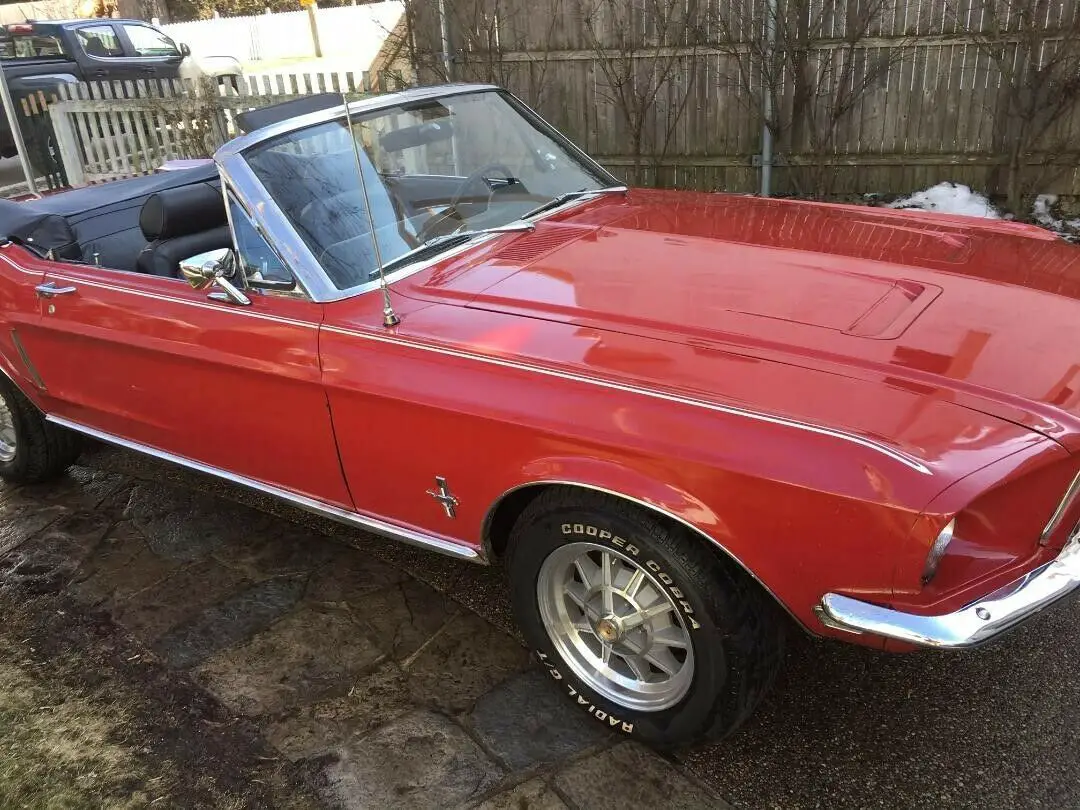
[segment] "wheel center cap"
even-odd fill
[[[602,618],[596,623],[595,628],[596,635],[604,642],[609,644],[613,644],[620,640],[622,635],[622,631],[621,624],[616,616],[607,616]]]

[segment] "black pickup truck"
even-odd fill
[[[187,44],[176,44],[169,36],[146,22],[130,19],[97,18],[62,21],[36,21],[0,26],[0,59],[13,99],[18,100],[39,90],[47,91],[59,84],[83,81],[127,81],[156,79],[239,76],[241,72],[240,64],[231,57],[193,57]],[[0,115],[0,157],[10,157],[17,153],[6,118]]]

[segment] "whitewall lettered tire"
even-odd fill
[[[766,592],[736,565],[679,524],[623,499],[587,490],[554,486],[533,500],[518,519],[511,535],[507,556],[515,616],[529,645],[568,698],[602,724],[658,747],[670,747],[702,739],[715,739],[730,733],[752,712],[773,681],[782,653],[784,619]]]

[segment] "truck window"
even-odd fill
[[[123,56],[123,50],[118,37],[112,26],[107,25],[80,27],[76,32],[77,38],[84,51],[88,56],[101,58],[118,57]]]
[[[162,57],[179,56],[180,52],[173,41],[162,32],[147,26],[125,24],[124,28],[136,55],[144,57]]]
[[[0,38],[0,58],[7,59],[30,59],[63,55],[63,49],[62,44],[58,37],[50,35],[26,35]]]

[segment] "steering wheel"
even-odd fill
[[[465,220],[460,210],[464,196],[475,186],[481,183],[487,198],[484,208],[489,204],[494,190],[486,180],[496,171],[509,181],[514,178],[513,172],[502,163],[490,163],[482,166],[465,177],[458,186],[446,209],[433,216],[425,222],[417,236],[419,244],[437,235],[442,235],[443,227],[456,218],[457,224],[444,233],[452,233],[465,225]]]
[[[471,173],[462,181],[451,200],[450,208],[456,208],[472,186],[482,183],[489,200],[494,189],[487,181],[492,172],[498,172],[507,180],[513,180],[513,172],[502,163],[491,163],[483,166]]]

